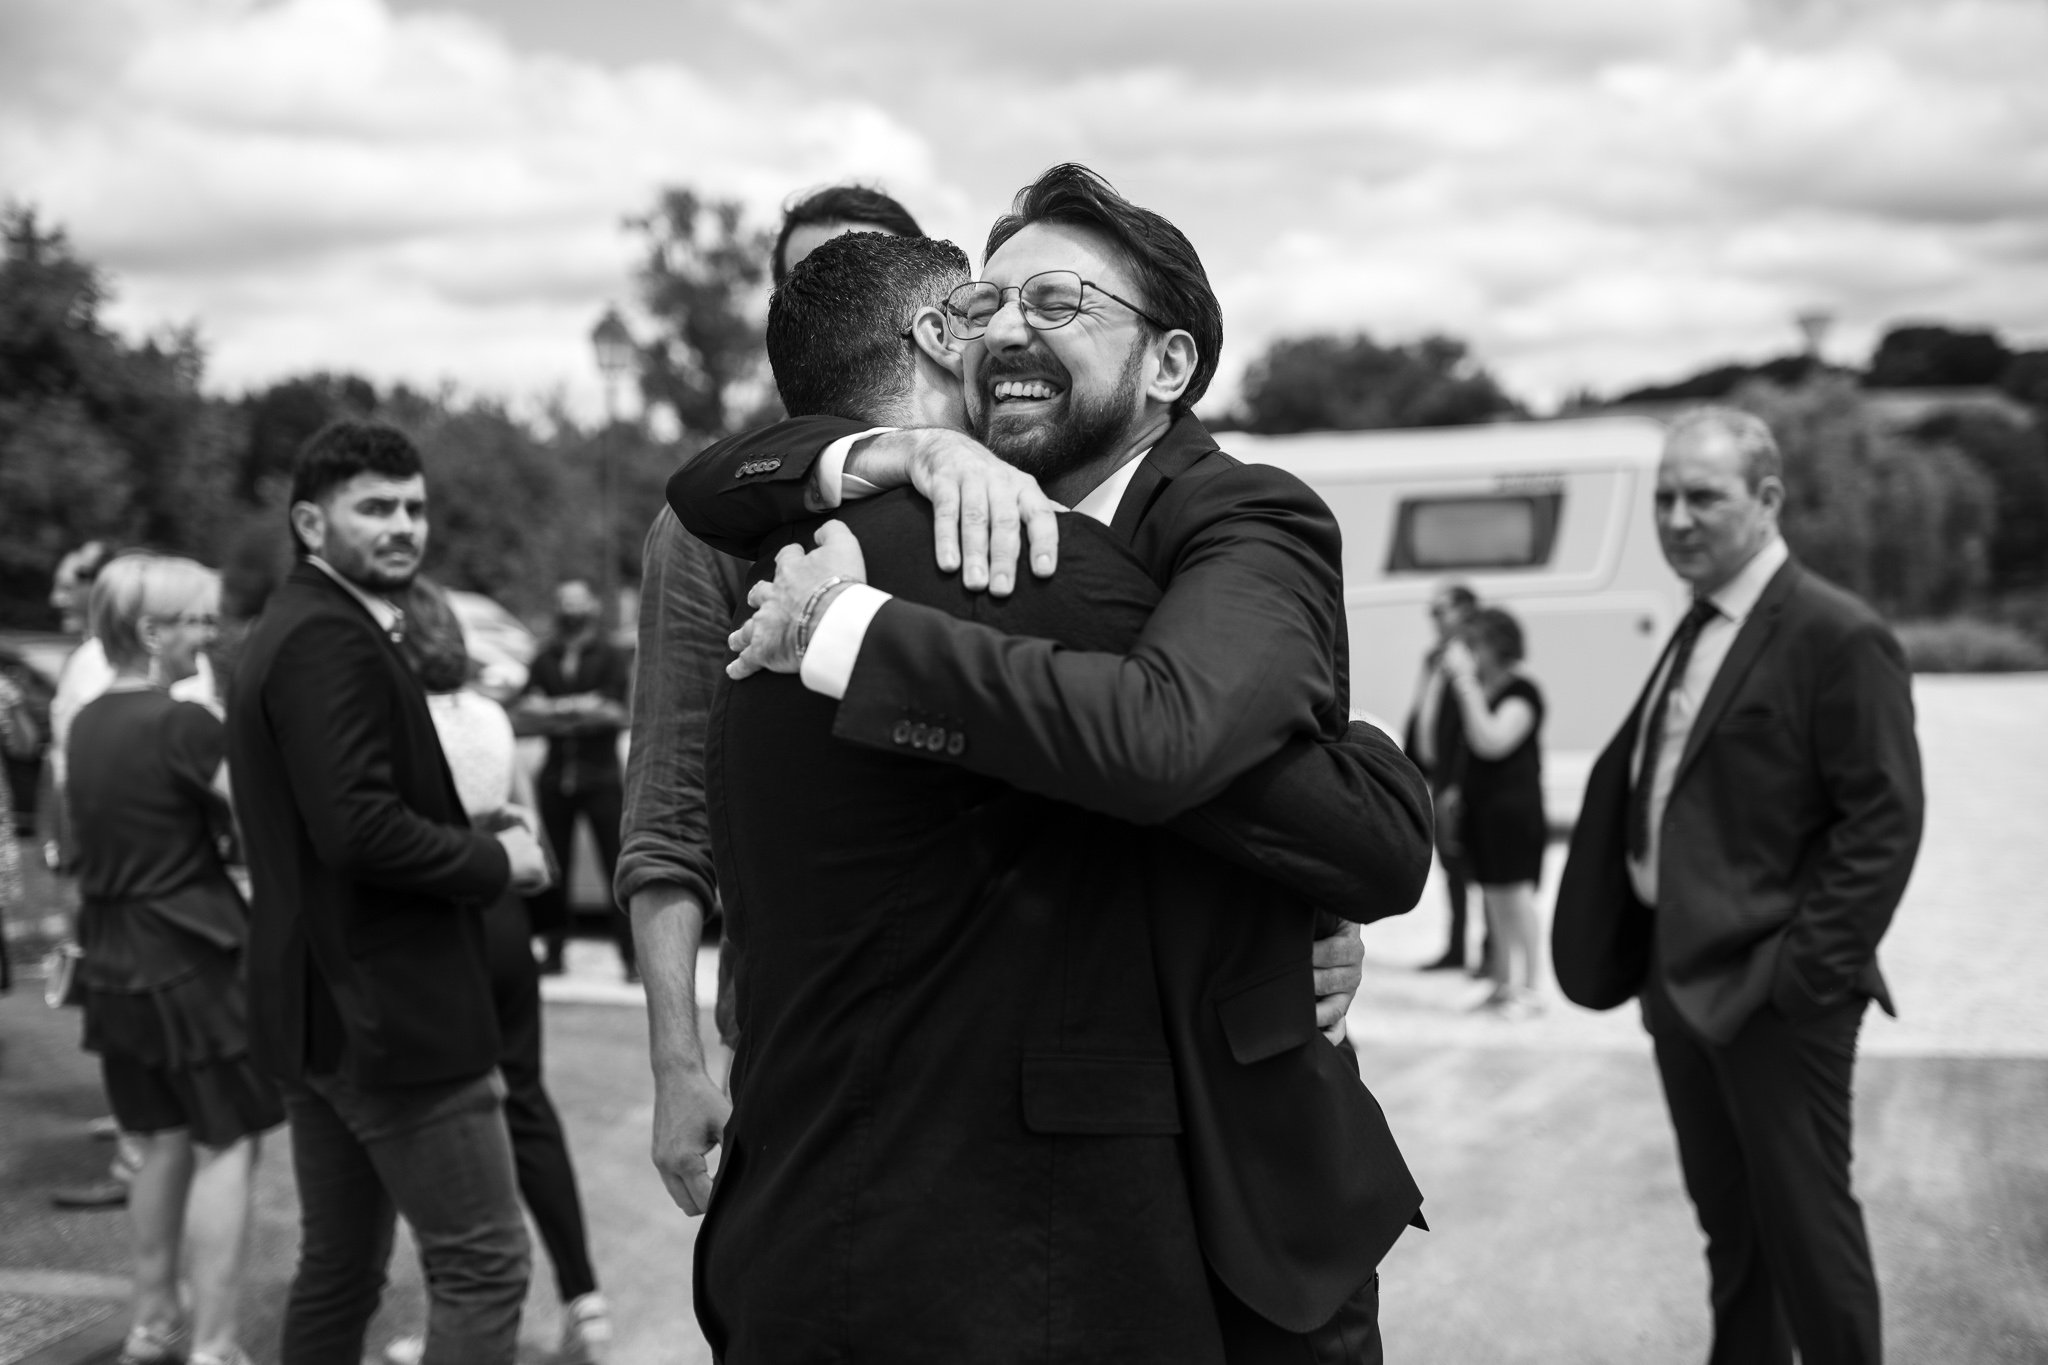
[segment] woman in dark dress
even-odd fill
[[[284,1120],[279,1098],[249,1057],[242,954],[247,911],[224,866],[221,847],[233,828],[221,783],[225,730],[211,710],[170,697],[168,687],[196,671],[198,654],[212,638],[219,600],[219,577],[191,560],[135,553],[112,560],[93,584],[93,625],[115,674],[108,691],[82,709],[71,729],[68,795],[78,849],[86,1049],[100,1054],[107,1093],[122,1131],[136,1136],[144,1155],[129,1196],[134,1255],[135,1315],[120,1359],[127,1365],[188,1359],[192,1365],[247,1365],[237,1341],[237,1309],[259,1136]],[[180,1304],[180,1280],[190,1287],[190,1319]]]
[[[1462,783],[1462,841],[1471,875],[1481,886],[1486,917],[1495,948],[1487,963],[1494,987],[1480,1005],[1509,1017],[1521,1017],[1541,1011],[1536,982],[1540,935],[1533,900],[1548,835],[1543,803],[1539,736],[1545,708],[1541,692],[1518,668],[1524,653],[1522,630],[1512,616],[1497,608],[1483,608],[1472,616],[1459,639],[1445,648],[1444,664],[1463,719],[1468,752]]]

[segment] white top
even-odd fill
[[[472,818],[497,812],[511,802],[517,739],[503,706],[479,693],[465,690],[427,695],[429,710],[465,812]]]
[[[865,584],[850,585],[826,607],[814,627],[799,670],[804,687],[837,700],[845,696],[864,636],[889,594]],[[836,441],[819,460],[815,473],[815,495],[822,506],[833,506],[880,491],[866,481],[843,473],[845,461],[853,443],[868,435],[895,428],[880,428]],[[1149,451],[1149,447],[1122,464],[1075,506],[1074,511],[1089,516],[1106,526],[1111,525],[1134,475]],[[833,501],[824,504],[826,479],[832,479]]]
[[[1656,907],[1662,821],[1692,727],[1742,624],[1755,607],[1768,583],[1790,556],[1782,538],[1776,535],[1726,584],[1708,598],[1719,614],[1703,624],[1683,676],[1672,688],[1664,719],[1664,735],[1650,792],[1648,838],[1642,860],[1628,858],[1627,867],[1634,890],[1645,905]],[[1632,785],[1639,780],[1648,719],[1647,712],[1636,736],[1630,766]],[[1647,697],[1654,698],[1670,663],[1667,658],[1656,670]]]

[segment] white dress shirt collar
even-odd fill
[[[1774,532],[1769,541],[1720,589],[1709,595],[1709,600],[1726,620],[1739,624],[1751,613],[1771,580],[1789,557],[1789,551],[1781,535]]]
[[[1138,469],[1151,451],[1149,446],[1124,463],[1078,502],[1072,510],[1092,518],[1106,526],[1112,525],[1124,496]]]
[[[395,640],[402,634],[404,618],[402,610],[385,598],[367,593],[319,556],[308,554],[306,558],[307,562],[319,569],[339,585],[365,609],[380,628]]]

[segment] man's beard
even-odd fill
[[[1042,487],[1111,453],[1138,420],[1136,400],[1145,344],[1142,336],[1133,343],[1112,394],[1106,400],[1082,402],[1070,381],[1063,385],[1064,412],[1034,421],[1005,423],[992,391],[997,381],[1017,376],[985,366],[976,379],[984,397],[980,411],[974,415],[974,436],[1007,463],[1034,477]],[[1025,363],[1008,368],[1031,375],[1044,374],[1046,363]],[[1059,368],[1059,361],[1048,358],[1051,367]]]
[[[388,596],[404,590],[412,584],[418,572],[420,557],[416,553],[410,568],[395,572],[378,567],[372,552],[351,547],[336,553],[331,552],[323,557],[336,572],[366,592]]]

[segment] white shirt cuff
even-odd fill
[[[851,676],[866,633],[875,615],[891,595],[865,584],[851,584],[830,603],[816,622],[800,665],[800,676],[805,688],[837,700],[843,699],[850,685]]]
[[[813,512],[837,509],[845,501],[859,500],[882,491],[878,486],[858,476],[846,476],[845,466],[855,445],[866,438],[898,430],[894,426],[880,426],[840,438],[829,445],[821,454],[813,470],[812,479],[805,493],[806,504]]]

